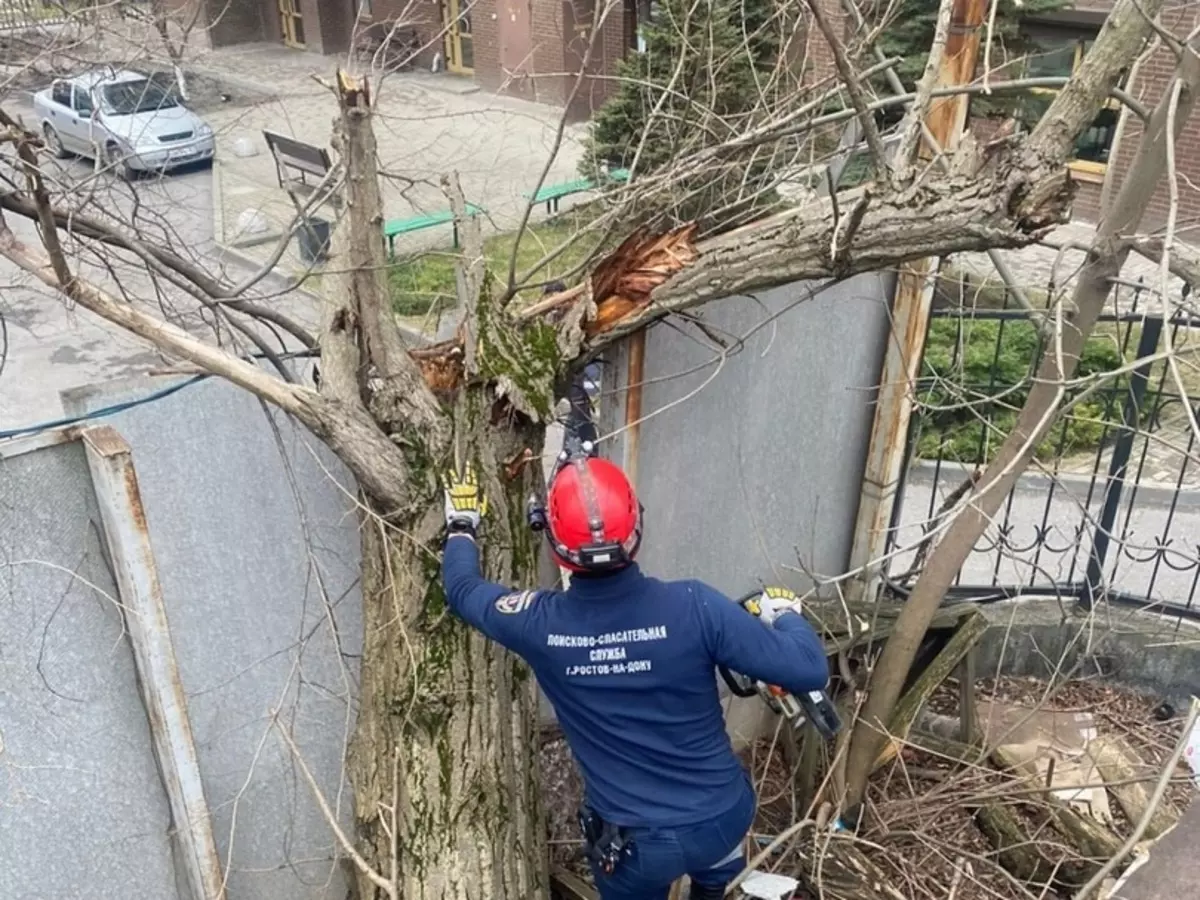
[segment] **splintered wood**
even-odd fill
[[[584,328],[589,337],[607,331],[620,321],[648,307],[652,291],[699,257],[693,241],[698,227],[693,223],[660,235],[651,235],[643,228],[631,235],[611,254],[599,263],[591,277],[592,295],[597,307],[596,315]]]
[[[454,392],[461,385],[464,374],[464,356],[461,338],[457,337],[453,339],[428,346],[409,350],[409,354],[416,362],[426,383],[436,396],[443,400]]]

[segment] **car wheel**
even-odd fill
[[[135,179],[137,173],[129,164],[118,146],[114,143],[108,143],[105,148],[104,158],[106,163],[114,173],[127,182]]]
[[[55,129],[47,123],[43,127],[44,139],[47,147],[55,159],[64,159],[69,155],[63,145],[60,137]]]

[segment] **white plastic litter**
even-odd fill
[[[232,151],[234,156],[241,158],[252,157],[258,155],[259,149],[255,142],[249,138],[245,137],[239,137],[232,143]]]
[[[800,884],[796,879],[772,873],[766,873],[754,871],[740,885],[741,890],[746,894],[759,900],[780,900],[791,895]]]
[[[1200,720],[1193,727],[1184,754],[1184,759],[1193,773],[1193,783],[1200,790]]]
[[[269,223],[262,211],[255,208],[241,210],[237,218],[235,228],[235,232],[238,236],[263,234],[269,231]]]

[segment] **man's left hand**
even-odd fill
[[[796,594],[788,588],[780,586],[771,586],[765,588],[759,596],[747,601],[745,605],[747,610],[758,617],[764,624],[773,625],[777,617],[786,612],[801,612],[801,602]]]
[[[445,514],[448,531],[452,534],[459,533],[474,536],[487,510],[487,504],[479,485],[472,465],[468,463],[462,476],[454,469],[449,470],[443,479],[445,502]]]

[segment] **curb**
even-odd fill
[[[1178,488],[1143,482],[1135,484],[1131,478],[1127,478],[1121,502],[1124,506],[1136,485],[1135,505],[1142,501],[1150,505],[1170,505],[1174,503],[1177,511],[1181,509],[1200,510],[1200,488],[1184,485]],[[1097,473],[1095,477],[1073,473],[1062,473],[1052,476],[1037,472],[1026,472],[1020,476],[1013,490],[1038,493],[1043,493],[1056,483],[1061,487],[1065,485],[1086,489],[1095,481],[1098,487],[1093,494],[1093,501],[1103,497],[1108,472]],[[908,478],[910,482],[914,479],[927,483],[966,478],[972,469],[957,462],[944,462],[939,465],[934,462],[918,460],[909,467]]]

